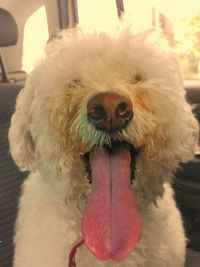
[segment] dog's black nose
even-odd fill
[[[96,95],[89,100],[87,106],[87,111],[88,121],[94,125],[98,129],[103,131],[114,132],[122,129],[126,127],[133,117],[133,108],[131,100],[127,96],[123,96],[119,94],[112,92],[103,92]]]

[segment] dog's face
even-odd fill
[[[197,143],[198,131],[198,125],[192,114],[189,106],[186,102],[178,65],[173,55],[158,45],[159,41],[151,41],[151,32],[133,36],[127,31],[116,38],[111,38],[103,34],[85,35],[79,33],[74,37],[66,33],[60,38],[52,42],[47,48],[47,56],[29,76],[26,87],[18,99],[17,110],[13,117],[10,132],[11,151],[14,158],[21,168],[52,173],[56,177],[62,179],[68,179],[71,186],[72,199],[75,203],[83,193],[91,192],[83,217],[83,235],[88,246],[98,258],[103,259],[110,257],[119,260],[125,257],[138,241],[141,231],[141,218],[138,202],[156,202],[156,198],[163,195],[163,183],[171,179],[177,167],[179,162],[188,160],[192,157]],[[130,244],[125,241],[122,250],[116,249],[119,240],[114,240],[118,231],[122,232],[120,241],[123,245],[123,240],[130,240]],[[94,238],[90,232],[94,234],[97,224],[100,229]],[[106,237],[110,235],[112,241],[108,246]],[[107,247],[112,247],[112,256],[108,250]],[[130,220],[135,221],[134,225],[129,224]]]

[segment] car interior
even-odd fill
[[[21,172],[12,160],[9,150],[8,135],[8,131],[11,117],[15,109],[15,104],[17,96],[25,83],[27,73],[22,67],[22,53],[23,31],[25,27],[25,23],[32,14],[41,7],[45,7],[47,18],[49,36],[49,40],[55,36],[58,31],[70,27],[76,27],[79,20],[79,1],[67,0],[28,1],[28,3],[20,0],[2,0],[0,4],[0,267],[12,267],[14,248],[13,241],[15,222],[16,219],[21,186],[27,175],[27,172]],[[197,151],[192,161],[182,165],[175,175],[173,185],[175,192],[175,198],[178,206],[181,211],[188,240],[187,253],[185,267],[200,267],[200,152]],[[193,106],[194,114],[200,123],[200,80],[184,80],[184,85],[188,102]],[[115,13],[120,17],[124,9],[124,5],[123,1],[115,0]],[[16,61],[16,64],[11,63]]]

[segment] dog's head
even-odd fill
[[[143,200],[144,202],[155,201],[158,196],[162,196],[164,182],[171,179],[179,163],[192,159],[197,144],[198,136],[198,125],[191,112],[191,108],[186,102],[178,64],[175,57],[165,46],[161,39],[154,38],[154,34],[149,32],[133,36],[127,29],[116,37],[112,38],[105,34],[84,34],[80,32],[65,32],[47,46],[46,56],[29,76],[25,88],[18,97],[16,111],[13,116],[9,135],[12,155],[21,169],[35,170],[49,174],[56,179],[68,179],[72,201],[78,201],[81,194],[89,190],[92,183],[93,192],[85,212],[84,230],[87,234],[87,225],[97,216],[98,210],[104,210],[99,217],[103,218],[109,207],[105,208],[107,201],[116,214],[124,212],[124,216],[135,221],[137,226],[133,230],[132,243],[136,243],[140,233],[140,217],[136,202]],[[124,257],[123,253],[115,255],[116,260]],[[118,226],[114,225],[114,231],[119,231]],[[134,210],[133,215],[128,215],[130,210]],[[103,221],[98,223],[103,226],[107,223]],[[110,197],[117,205],[111,204]],[[104,238],[101,231],[99,240]],[[130,188],[136,193],[130,194]],[[98,257],[107,258],[106,254]],[[124,220],[124,225],[129,229]]]

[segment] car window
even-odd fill
[[[27,72],[30,72],[34,67],[36,62],[43,56],[44,48],[45,45],[49,37],[48,29],[47,16],[45,6],[42,6],[33,13],[27,20],[25,24],[24,30],[23,47],[22,69]]]
[[[133,23],[133,27],[139,30],[151,27],[160,28],[163,30],[166,36],[175,50],[179,57],[183,75],[183,78],[187,80],[190,79],[200,79],[200,5],[199,1],[194,0],[188,1],[183,1],[179,0],[173,1],[160,1],[156,0],[148,1],[143,0],[139,1],[131,0],[124,0],[124,4],[125,12]]]
[[[187,16],[183,17],[181,17],[177,24],[175,39],[177,49],[177,53],[179,54],[183,74],[185,79],[200,79],[200,8],[191,13],[189,12]]]
[[[134,0],[97,0],[93,1],[87,0],[76,0],[71,1],[63,0],[58,0],[57,5],[51,1],[41,1],[41,4],[37,3],[38,7],[26,18],[25,22],[21,28],[19,36],[21,36],[16,47],[8,48],[1,48],[2,55],[5,60],[8,72],[15,71],[19,71],[23,70],[29,72],[33,69],[36,62],[42,56],[44,47],[48,39],[61,28],[70,27],[78,25],[82,28],[89,30],[94,29],[101,29],[114,34],[114,29],[116,29],[119,22],[118,15],[120,13],[119,6],[124,13],[126,19],[131,23],[135,32],[151,28],[162,29],[168,39],[179,57],[184,80],[196,80],[200,79],[200,3],[196,0],[184,1],[178,0],[174,1],[154,0],[142,0],[138,1]],[[25,12],[25,6],[16,8],[12,11],[18,21],[23,19],[19,12]],[[22,51],[22,56],[18,51],[18,56],[17,60],[11,62],[10,50],[15,56],[17,49]],[[74,14],[74,6],[76,9],[76,17],[70,22]],[[57,20],[59,16],[60,26]],[[20,55],[22,62],[19,62]],[[21,64],[21,69],[18,68]]]
[[[131,23],[134,30],[136,32],[151,28],[162,29],[167,38],[177,54],[178,54],[184,79],[189,80],[200,79],[200,5],[197,0],[185,1],[178,0],[174,1],[161,1],[155,0],[147,1],[143,0],[139,1],[133,0],[123,0],[124,11],[126,20]],[[106,31],[113,31],[113,26],[117,24],[117,18],[116,5],[115,1],[97,0],[98,1],[78,0],[77,3],[78,8],[79,24],[82,27],[88,29],[106,29]]]
[[[95,1],[85,0],[79,0],[77,1],[79,20],[79,26],[84,28],[85,29],[89,30],[94,29],[102,30],[106,29],[107,32],[111,31],[112,33],[113,29],[113,26],[118,24],[118,16],[116,10],[116,5],[115,1],[99,0]]]

